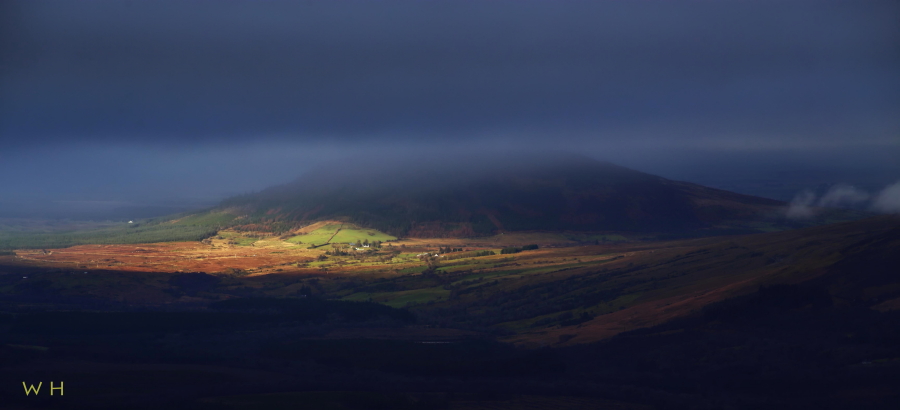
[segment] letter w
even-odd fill
[[[36,389],[34,385],[26,386],[25,382],[23,381],[22,383],[26,393],[26,396],[30,395],[31,392],[34,392],[35,395],[37,395],[42,385],[42,381],[41,383],[40,381]]]

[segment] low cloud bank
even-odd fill
[[[850,185],[841,184],[833,186],[823,195],[819,198],[813,191],[805,190],[797,194],[790,203],[786,211],[786,217],[793,219],[804,219],[814,217],[820,207],[843,207],[860,208],[882,213],[900,213],[900,181],[886,187],[877,194],[872,195],[865,191]]]
[[[824,195],[818,200],[818,206],[823,207],[836,207],[856,205],[869,199],[871,196],[866,192],[849,185],[840,184],[833,187]]]
[[[900,180],[882,190],[874,199],[872,205],[872,209],[879,212],[890,213],[900,213]]]
[[[787,217],[793,219],[803,219],[812,217],[815,213],[813,206],[817,196],[811,191],[805,190],[796,195],[792,201],[791,201],[786,213]]]

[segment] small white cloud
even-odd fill
[[[872,208],[877,211],[887,213],[900,213],[900,181],[886,187],[878,194],[876,196],[872,204]]]
[[[806,190],[796,195],[790,204],[786,212],[786,217],[793,219],[803,219],[812,217],[815,212],[812,206],[816,200],[816,196],[812,191]]]
[[[818,202],[818,206],[829,207],[852,205],[868,200],[871,196],[866,192],[849,185],[844,185],[843,184],[833,186],[826,194],[822,196]]]

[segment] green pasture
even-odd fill
[[[399,273],[403,274],[407,274],[420,273],[427,269],[427,266],[421,265],[423,266],[415,266],[402,269],[399,270]]]
[[[178,225],[167,223],[156,223],[154,224],[124,224],[110,228],[65,232],[43,233],[19,232],[0,232],[0,249],[45,248],[61,248],[78,245],[89,244],[125,244],[182,241],[198,241],[217,234],[217,229],[213,226],[191,225]]]
[[[234,241],[239,246],[249,246],[259,240],[256,238],[249,237],[233,232],[221,232],[218,236]]]
[[[298,235],[287,239],[287,242],[293,243],[322,244],[326,243],[340,227],[340,224],[330,224],[303,235]]]
[[[344,224],[342,229],[340,224],[330,224],[303,235],[298,235],[286,240],[291,243],[301,243],[321,245],[326,243],[331,239],[330,243],[355,243],[357,240],[362,241],[368,240],[369,242],[376,241],[383,241],[396,240],[397,238],[373,229],[364,229],[348,224]]]
[[[369,242],[376,241],[383,241],[396,240],[397,238],[373,229],[363,229],[354,227],[348,228],[345,224],[345,227],[339,231],[331,242],[334,243],[348,243],[353,242],[354,244],[357,240],[362,241],[368,240]]]
[[[126,223],[103,224],[96,227],[86,225],[88,229],[79,229],[75,224],[71,230],[46,231],[0,231],[0,249],[35,248],[59,248],[87,244],[122,244],[185,241],[198,241],[216,234],[218,230],[232,222],[236,216],[222,212],[205,212],[178,219],[173,222],[155,219],[138,221],[132,224]]]

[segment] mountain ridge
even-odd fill
[[[292,182],[223,201],[219,209],[231,209],[245,216],[245,228],[280,231],[326,219],[339,219],[399,236],[422,237],[452,237],[489,235],[510,231],[546,230],[664,232],[673,233],[720,229],[753,232],[768,228],[766,224],[783,223],[782,209],[787,205],[780,201],[740,194],[668,179],[579,155],[555,153],[516,153],[498,157],[487,154],[425,158],[353,158],[331,163],[308,172]]]

